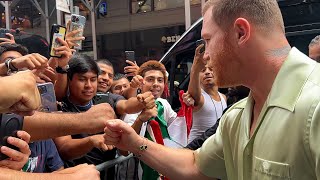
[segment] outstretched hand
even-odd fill
[[[138,151],[139,150],[138,146],[142,144],[143,139],[137,134],[133,128],[126,123],[121,120],[111,120],[106,122],[106,126],[104,130],[105,134],[104,135],[105,143],[108,145],[113,145],[122,150],[129,151],[134,153]]]

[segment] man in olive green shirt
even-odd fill
[[[320,136],[320,92],[320,65],[310,59],[293,47],[281,68],[274,82],[270,93],[260,113],[254,133],[249,137],[249,131],[251,123],[252,109],[254,105],[254,100],[251,93],[248,98],[238,103],[228,110],[222,119],[215,135],[211,137],[205,142],[201,148],[196,151],[197,155],[197,164],[199,168],[205,175],[213,177],[225,177],[228,173],[228,179],[261,179],[268,178],[275,179],[279,178],[288,179],[316,179],[320,177],[320,169],[319,165],[320,161],[320,146],[319,142]],[[220,169],[225,166],[226,170]]]
[[[106,122],[105,135],[106,143],[116,145],[118,148],[128,150],[140,156],[141,160],[171,179],[188,179],[195,180],[216,178],[234,180],[259,180],[280,179],[301,180],[320,179],[320,65],[310,59],[295,48],[291,48],[285,36],[283,19],[276,0],[208,0],[203,10],[203,17],[202,37],[206,42],[206,50],[203,55],[205,62],[201,61],[194,62],[193,66],[205,67],[206,63],[213,68],[215,82],[220,87],[243,85],[250,88],[251,92],[248,98],[236,104],[228,110],[222,118],[216,134],[209,138],[200,149],[195,151],[170,149],[150,142],[138,136],[129,126],[118,120]]]

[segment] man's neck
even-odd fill
[[[258,118],[264,105],[266,100],[270,93],[274,82],[279,72],[281,67],[288,55],[291,49],[290,45],[285,45],[278,48],[273,48],[265,51],[264,56],[258,57],[256,58],[261,60],[261,64],[252,69],[251,78],[248,77],[246,86],[250,88],[254,102],[253,110],[252,114],[251,125],[250,135],[252,135],[255,129],[257,124]],[[255,77],[254,74],[261,74]]]
[[[78,100],[76,99],[71,96],[68,97],[70,98],[68,98],[71,103],[77,106],[85,106],[89,104],[90,102],[91,101],[85,102],[76,101]]]
[[[202,86],[203,90],[208,94],[209,94],[209,95],[214,97],[218,95],[218,87],[214,85],[209,85],[205,86]]]

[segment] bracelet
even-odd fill
[[[60,74],[64,74],[68,73],[69,67],[69,65],[66,65],[64,68],[59,66],[58,66],[55,68],[56,72]]]
[[[5,61],[5,65],[7,68],[7,74],[8,76],[11,75],[12,72],[16,72],[18,69],[11,64],[11,63],[13,59],[14,58],[7,58]]]
[[[148,147],[146,143],[148,140],[145,138],[143,138],[143,142],[138,148],[140,153],[138,155],[134,155],[139,158],[143,155],[141,154],[148,149]]]

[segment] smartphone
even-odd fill
[[[81,29],[83,30],[74,36],[76,37],[82,37],[83,35],[83,33],[86,21],[86,18],[83,16],[75,14],[72,14],[71,17],[71,21],[68,31],[70,32],[76,30]],[[81,40],[74,42],[80,46],[76,46],[73,48],[80,50],[82,49],[82,40]]]
[[[67,29],[63,26],[55,24],[53,24],[51,30],[51,36],[50,40],[49,55],[52,57],[56,57],[60,58],[62,56],[60,55],[56,55],[54,49],[55,48],[60,47],[61,45],[57,39],[59,37],[61,39],[65,40],[66,30]]]
[[[7,142],[7,138],[11,136],[13,137],[17,137],[17,131],[22,130],[23,122],[24,117],[13,113],[6,113],[4,114],[0,114],[0,146],[6,146],[12,149],[19,151],[19,148],[10,144]],[[0,154],[0,160],[3,160],[9,157],[1,153]]]
[[[57,106],[55,93],[54,89],[54,85],[50,82],[46,83],[36,84],[39,91],[41,98],[41,105],[39,109],[40,111],[45,112],[50,112],[57,111]]]
[[[100,93],[97,93],[93,100],[95,105],[97,104],[106,103],[110,103],[108,104],[113,105],[109,102],[113,102],[111,99],[111,98],[108,93],[104,94]]]
[[[6,35],[6,33],[10,33],[10,30],[2,28],[0,28],[0,38],[8,38],[6,39],[10,38]]]
[[[126,60],[135,61],[135,51],[125,51]]]
[[[196,47],[201,46],[199,45],[204,44],[204,46],[200,49],[200,53],[203,53],[205,50],[205,41],[202,39],[198,40],[196,42]]]

